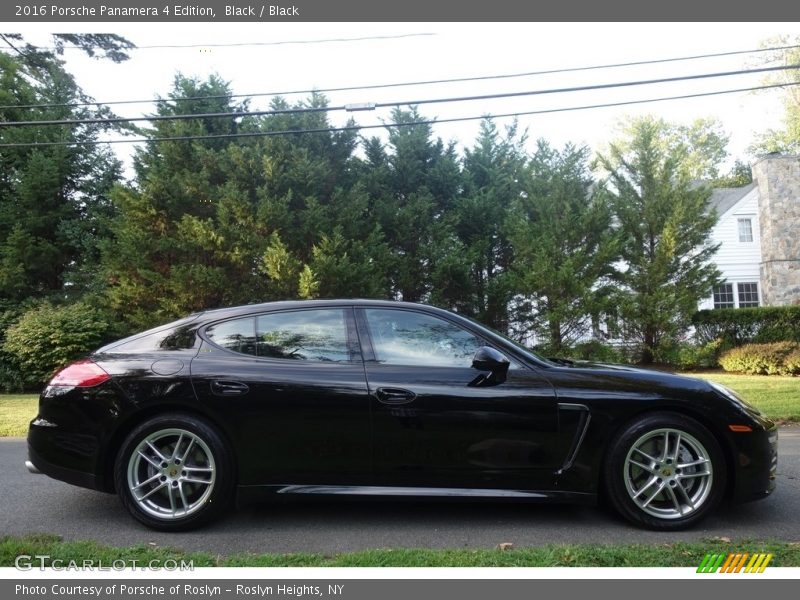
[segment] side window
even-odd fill
[[[382,364],[397,365],[442,366],[469,367],[474,353],[482,344],[476,336],[448,321],[421,313],[402,310],[382,309],[365,309],[366,317],[370,330],[376,359]]]
[[[340,362],[352,360],[347,338],[347,332],[343,309],[320,309],[273,313],[258,316],[256,324],[257,348],[257,356],[264,357],[297,360],[307,360],[333,362]]]
[[[255,322],[255,317],[248,317],[215,324],[209,327],[206,331],[206,335],[218,345],[233,351],[245,354],[256,355]]]

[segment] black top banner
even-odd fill
[[[308,0],[278,1],[207,0],[180,2],[165,0],[61,0],[37,1],[14,0],[0,4],[0,20],[7,24],[39,22],[46,23],[71,22],[365,22],[487,22],[619,21],[728,22],[744,21],[759,22],[800,20],[800,3],[783,0],[761,0],[757,2],[733,0],[570,0],[555,2],[547,0],[405,0],[390,2],[375,0]]]

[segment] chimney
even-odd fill
[[[752,167],[754,181],[759,189],[759,219],[762,259],[760,267],[760,281],[763,303],[767,306],[791,305],[800,302],[800,157],[770,154],[759,159]]]

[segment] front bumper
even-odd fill
[[[735,475],[735,484],[732,497],[734,502],[746,502],[766,497],[774,491],[776,484],[778,453],[778,427],[770,421],[763,430],[745,434],[736,435],[734,463]]]

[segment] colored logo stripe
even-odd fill
[[[763,573],[773,556],[771,553],[730,553],[728,554],[706,554],[699,566],[697,570],[698,573],[713,573],[717,572],[724,573]]]

